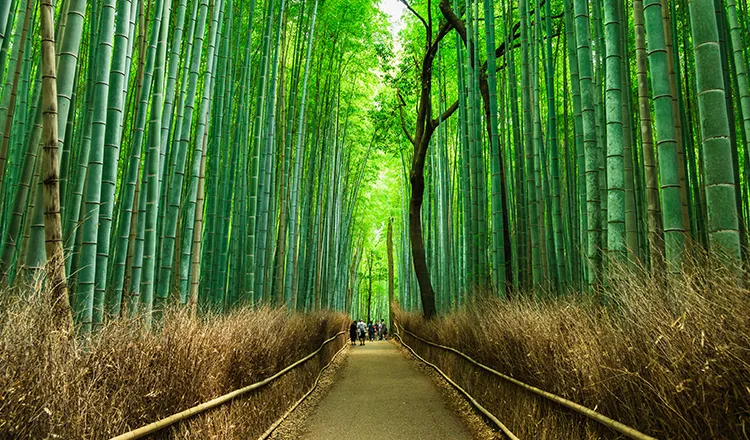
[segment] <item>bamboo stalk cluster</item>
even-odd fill
[[[401,304],[432,314],[453,309],[479,290],[509,296],[515,291],[560,292],[571,289],[601,292],[617,280],[618,268],[644,264],[656,273],[679,274],[693,251],[702,248],[740,274],[748,261],[747,239],[750,217],[750,43],[747,0],[546,0],[451,0],[409,2],[404,51],[393,58],[384,15],[373,0],[308,0],[62,0],[52,6],[39,0],[13,0],[0,7],[0,282],[15,285],[32,279],[46,267],[64,313],[69,301],[75,322],[86,333],[111,318],[127,315],[158,319],[168,303],[224,310],[242,304],[267,304],[301,310],[361,308],[358,266],[375,259],[363,224],[360,186],[372,184],[373,167],[402,165],[404,182],[399,191],[401,214],[389,242],[397,248],[388,284]],[[405,138],[394,139],[391,128],[400,126]],[[382,313],[384,297],[375,301]]]
[[[512,296],[513,291],[560,292],[570,289],[602,293],[626,268],[641,264],[656,273],[680,274],[694,251],[706,249],[716,263],[730,267],[740,283],[748,264],[747,239],[750,216],[750,88],[747,75],[750,41],[747,2],[731,0],[638,0],[631,3],[619,0],[425,1],[409,3],[410,28],[420,35],[407,49],[422,69],[421,89],[400,96],[400,105],[418,103],[416,130],[402,109],[400,125],[414,148],[411,170],[404,173],[403,189],[412,196],[408,210],[404,202],[402,222],[413,227],[402,236],[399,294],[408,308],[422,308],[427,316],[455,308],[478,291]],[[420,112],[445,116],[427,140],[420,139]],[[414,175],[425,175],[426,189],[416,188]],[[398,73],[403,78],[414,77],[406,62]],[[424,245],[427,270],[416,263]],[[433,15],[441,16],[442,26],[433,25]],[[424,244],[414,245],[416,236],[424,237]],[[435,295],[435,308],[424,298]],[[406,263],[414,258],[415,271]],[[442,36],[454,32],[455,39]],[[453,106],[459,117],[451,117]]]
[[[38,0],[4,1],[0,15],[0,131],[0,232],[0,283],[23,284],[46,270],[66,313],[68,300],[76,326],[86,334],[110,319],[134,315],[149,323],[158,320],[166,306],[173,303],[222,310],[241,305],[268,304],[302,310],[345,309],[350,302],[353,215],[366,143],[357,136],[371,126],[360,104],[377,63],[375,49],[366,45],[381,32],[376,5],[316,0],[275,0],[239,2],[232,0],[62,0],[54,4]]]

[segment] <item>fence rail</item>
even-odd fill
[[[131,440],[141,438],[166,428],[191,417],[227,403],[240,396],[255,390],[262,388],[303,364],[319,353],[326,345],[334,340],[339,336],[346,333],[345,331],[340,331],[329,339],[325,340],[317,350],[290,365],[273,375],[263,380],[236,390],[170,416],[142,427],[114,437],[110,440]]]
[[[636,440],[656,440],[656,438],[643,433],[631,427],[606,416],[594,410],[562,397],[525,383],[519,380],[499,372],[475,360],[464,353],[454,348],[438,344],[427,340],[411,332],[405,328],[401,327],[402,330],[416,339],[428,345],[452,352],[460,356],[480,368],[490,373],[541,397],[556,403],[593,420],[619,433]]]
[[[324,372],[331,367],[337,356],[347,348],[347,344],[344,344],[340,350],[333,356],[328,364],[321,369],[314,383],[308,392],[304,395],[291,407],[287,411],[287,412],[269,427],[268,430],[261,435],[257,440],[265,440],[282,424],[300,404],[310,396],[317,387]]]
[[[472,405],[495,424],[506,436],[512,440],[521,440],[516,436],[495,416],[491,412],[485,408],[465,390],[444,373],[439,367],[422,358],[418,353],[407,344],[403,340],[398,331],[396,335],[396,336],[405,347],[417,358],[421,361],[434,369],[448,382],[468,399]],[[394,324],[397,330],[398,330],[399,326]]]

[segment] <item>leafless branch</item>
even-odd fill
[[[457,99],[449,108],[448,107],[438,119],[434,119],[430,122],[434,129],[441,123],[446,120],[458,109],[459,105],[459,101]]]
[[[401,122],[401,126],[404,133],[413,146],[415,142],[408,130],[403,112],[403,108],[406,104],[402,96],[398,90],[397,92],[397,96],[400,102],[399,109]]]
[[[400,0],[412,14],[414,14],[423,24],[429,35],[430,29],[430,28],[428,24],[423,17],[410,6],[406,0]]]

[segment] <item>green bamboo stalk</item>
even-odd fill
[[[557,107],[555,99],[554,74],[554,67],[552,57],[552,41],[553,35],[552,31],[551,2],[546,2],[545,7],[546,59],[546,86],[548,105],[548,138],[550,154],[552,197],[552,213],[554,241],[554,249],[548,251],[555,256],[553,260],[556,264],[557,282],[556,286],[558,290],[567,283],[567,273],[563,234],[563,228],[560,181],[557,132]]]
[[[79,138],[75,141],[80,147],[75,159],[75,165],[72,174],[72,182],[66,202],[67,206],[65,211],[67,216],[64,226],[64,237],[67,255],[66,272],[72,274],[77,277],[81,248],[80,244],[82,237],[81,219],[85,218],[84,213],[85,206],[83,202],[88,169],[91,142],[92,124],[94,109],[94,69],[87,69],[86,88],[86,95],[82,125],[77,129]],[[96,60],[96,35],[97,27],[92,24],[89,37],[88,65],[94,65]],[[71,283],[71,289],[74,293],[77,283]],[[98,9],[98,5],[94,2],[94,6]]]
[[[27,144],[27,152],[24,156],[23,166],[13,200],[9,221],[2,238],[2,252],[0,256],[0,282],[4,281],[9,274],[19,239],[24,211],[29,190],[38,148],[38,145]],[[13,82],[5,85],[2,101],[0,105],[0,122],[5,122],[2,144],[0,148],[0,164],[0,177],[4,183],[4,170],[7,153],[3,154],[6,133],[9,141],[10,124],[8,120],[8,115],[12,121],[13,112],[9,112],[10,103],[14,100]],[[34,4],[33,0],[27,0],[26,6],[18,20],[23,24],[14,39],[22,42],[26,40],[32,8]],[[21,58],[24,53],[20,50],[25,44],[14,44],[13,50],[15,57],[12,53],[9,72],[13,66],[17,66],[16,71],[21,67]],[[3,186],[0,182],[0,191]]]
[[[487,64],[490,107],[490,132],[492,183],[492,226],[493,278],[497,294],[503,295],[507,289],[505,275],[505,255],[503,211],[500,175],[500,148],[498,134],[498,117],[496,67],[495,49],[494,8],[492,0],[484,0],[485,32],[485,48],[487,56]]]
[[[643,161],[644,165],[648,223],[648,236],[650,263],[651,270],[659,273],[664,253],[663,243],[662,218],[658,188],[658,176],[654,154],[654,139],[652,127],[649,90],[648,85],[647,59],[645,37],[643,0],[634,0],[633,5],[634,22],[636,39],[637,76],[638,86],[639,114]]]
[[[745,196],[750,192],[750,91],[750,84],[745,57],[742,51],[743,45],[742,37],[739,25],[736,4],[734,0],[727,0],[727,17],[733,52],[733,56],[736,73],[734,76],[737,90],[739,90],[739,112],[741,116],[741,125],[745,143],[743,148],[744,154],[744,168]],[[745,220],[750,217],[750,207],[747,207],[744,216]],[[739,186],[742,179],[740,181],[734,182]]]
[[[139,222],[143,217],[143,243],[142,272],[137,306],[131,302],[133,308],[138,307],[138,315],[143,317],[146,326],[151,322],[154,305],[154,283],[156,272],[157,225],[159,206],[159,167],[161,143],[162,104],[166,59],[166,43],[170,13],[170,8],[165,6],[165,0],[158,0],[155,6],[152,28],[151,41],[157,39],[152,92],[149,127],[149,138],[148,149],[146,154],[144,175],[145,187],[143,199],[144,212],[139,212]]]
[[[75,109],[73,98],[76,85],[76,74],[80,69],[78,61],[84,26],[84,17],[87,6],[87,0],[70,0],[65,28],[60,45],[60,51],[58,63],[57,99],[58,113],[58,146],[62,152],[60,167],[60,197],[63,204],[61,208],[61,219],[66,220],[65,203],[67,195],[69,152],[74,147],[64,142],[73,133],[68,133],[68,126],[73,124],[73,116],[70,111],[71,107]]]
[[[541,116],[540,72],[541,20],[535,19],[532,31],[531,58],[532,103],[533,133],[532,174],[531,179],[535,189],[536,197],[537,223],[539,238],[539,268],[541,279],[540,287],[544,290],[548,290],[550,282],[556,279],[550,267],[548,247],[551,231],[547,224],[549,211],[545,209],[549,191],[546,185],[546,178],[542,179],[542,169],[546,169],[542,161],[545,156]],[[535,294],[540,294],[542,290],[537,290]]]
[[[182,199],[183,183],[192,123],[196,92],[201,60],[208,9],[208,0],[201,0],[199,10],[194,42],[190,56],[190,72],[187,81],[189,82],[185,102],[185,110],[181,125],[180,134],[174,154],[176,167],[170,184],[163,237],[161,243],[158,283],[154,307],[156,312],[160,313],[171,292],[173,267],[175,262],[175,243],[177,239],[177,233],[179,209]]]
[[[146,226],[142,215],[137,215],[136,223],[133,225],[133,212],[141,204],[140,199],[136,197],[136,185],[139,179],[144,136],[149,103],[153,86],[153,82],[159,36],[159,29],[152,30],[146,50],[144,67],[142,71],[142,81],[139,92],[137,111],[131,142],[130,161],[121,186],[121,206],[117,231],[117,240],[113,274],[111,279],[112,287],[108,301],[108,311],[113,316],[120,316],[123,295],[139,296],[141,287],[140,280],[140,271],[143,265],[138,265],[139,275],[132,277],[131,292],[124,291],[127,287],[125,283],[126,270],[132,232],[133,227],[137,230],[136,234],[145,234],[138,225]],[[141,243],[137,252],[139,261],[143,259],[143,243]],[[141,190],[141,197],[145,198],[146,191],[142,185]]]
[[[229,152],[223,147],[226,134],[224,115],[232,111],[227,111],[227,105],[231,105],[231,101],[227,100],[229,58],[233,16],[232,11],[233,5],[231,0],[225,4],[225,23],[222,32],[222,40],[220,44],[219,63],[217,72],[219,79],[215,93],[216,105],[212,107],[214,112],[213,123],[211,127],[211,139],[209,146],[213,147],[208,159],[208,192],[211,196],[209,200],[206,217],[204,254],[202,260],[206,267],[215,268],[207,273],[206,278],[201,284],[201,295],[205,300],[204,304],[214,308],[218,307],[217,294],[219,290],[218,281],[220,260],[218,255],[221,243],[220,232],[224,225],[221,218],[223,189],[220,184],[222,177],[225,184],[227,180],[229,157]]]
[[[726,258],[727,263],[738,271],[741,266],[741,257],[734,175],[731,166],[731,146],[729,138],[729,124],[725,102],[726,89],[723,79],[714,73],[716,66],[720,65],[721,59],[716,18],[711,0],[697,0],[689,3],[692,35],[695,55],[697,97],[700,120],[703,159],[705,164],[704,174],[708,221],[709,247],[711,252],[722,258]]]
[[[586,254],[588,261],[588,282],[589,288],[597,288],[601,281],[602,259],[601,251],[602,247],[602,223],[600,201],[600,185],[598,163],[598,155],[596,125],[596,117],[594,105],[593,66],[591,52],[591,43],[588,14],[588,6],[585,0],[574,0],[574,7],[576,31],[577,55],[581,96],[581,112],[583,127],[583,146],[585,158],[586,220],[587,249]]]
[[[606,93],[607,169],[608,201],[608,256],[613,262],[622,263],[628,260],[627,253],[625,207],[625,167],[623,121],[622,107],[623,103],[623,86],[622,82],[623,54],[623,48],[621,44],[621,18],[619,12],[619,2],[615,0],[606,0],[604,4],[604,13],[606,40]]]
[[[588,223],[586,199],[586,185],[583,124],[580,82],[575,30],[573,19],[572,0],[564,0],[565,13],[566,43],[568,55],[574,117],[574,136],[576,160],[575,165],[577,180],[577,188],[578,216],[579,220],[578,229],[577,251],[575,255],[575,260],[582,259],[587,249],[588,235]],[[582,273],[581,280],[585,282],[586,276]],[[588,267],[583,264],[583,268]]]
[[[26,45],[26,41],[32,14],[32,10],[35,4],[35,0],[27,0],[26,4],[26,8],[19,19],[22,25],[14,37],[13,53],[11,55],[11,60],[8,71],[13,73],[12,77],[9,75],[8,81],[3,89],[2,101],[0,105],[0,138],[0,190],[2,190],[2,184],[7,164],[12,122],[14,117],[19,80],[23,63],[23,59]]]
[[[662,202],[662,217],[665,241],[665,253],[668,270],[672,273],[678,272],[684,259],[685,237],[685,227],[683,223],[681,190],[678,151],[675,127],[675,117],[670,87],[670,81],[661,3],[657,0],[645,0],[644,5],[645,24],[648,47],[648,57],[651,73],[651,81],[654,97],[655,120],[656,130],[659,137],[657,143]]]
[[[15,4],[15,2],[7,1],[0,5],[0,45],[5,44],[6,30],[9,26],[9,21],[8,19],[11,14],[11,6]],[[11,16],[10,24],[13,21]],[[0,64],[0,66],[4,66],[4,64]]]
[[[214,87],[214,74],[217,56],[216,47],[223,15],[223,0],[218,0],[213,6],[210,35],[208,43],[207,60],[208,65],[204,73],[203,93],[201,101],[201,108],[195,133],[195,145],[192,156],[192,165],[186,200],[186,207],[183,214],[186,230],[182,238],[183,242],[181,247],[182,257],[180,261],[179,290],[181,304],[187,304],[193,290],[187,288],[190,280],[190,270],[193,265],[190,255],[194,253],[200,255],[199,251],[194,250],[195,235],[200,238],[202,234],[201,229],[194,235],[199,188],[203,179],[201,169],[205,168],[204,151],[204,139],[206,135]],[[191,300],[191,304],[195,305],[195,301]],[[202,218],[202,206],[200,215]]]
[[[534,169],[534,129],[532,113],[531,90],[531,69],[529,64],[530,52],[529,43],[530,39],[528,27],[528,0],[521,0],[519,11],[521,23],[521,37],[522,69],[521,74],[523,113],[524,146],[526,159],[525,166],[527,199],[531,249],[531,256],[533,287],[538,288],[542,282],[542,272],[540,247],[539,218],[536,185],[534,179],[535,174]]]
[[[629,21],[626,6],[620,2],[618,10],[621,18],[620,35],[620,43],[623,50],[623,65],[621,71],[623,94],[622,104],[623,134],[623,142],[625,197],[625,216],[626,244],[628,252],[628,263],[634,263],[640,260],[638,241],[638,225],[636,208],[635,179],[633,171],[633,159],[635,132],[633,122],[633,112],[631,87],[630,56],[628,49],[628,37]]]
[[[299,298],[299,292],[293,288],[295,265],[298,254],[298,224],[296,220],[299,214],[298,209],[303,152],[305,151],[303,140],[305,117],[305,109],[307,98],[310,63],[318,4],[318,0],[314,1],[308,34],[308,41],[304,75],[300,105],[294,167],[292,181],[290,209],[289,247],[286,268],[285,288],[287,291],[286,296],[291,299],[291,304],[298,304]]]
[[[112,227],[112,220],[115,204],[115,193],[118,175],[123,115],[125,102],[122,90],[126,88],[126,72],[130,67],[127,63],[128,46],[132,43],[129,38],[131,0],[125,0],[118,3],[116,14],[114,42],[111,68],[109,78],[110,87],[108,93],[106,117],[106,130],[104,136],[104,146],[103,167],[101,183],[101,202],[99,208],[99,219],[97,239],[96,263],[95,296],[94,300],[95,310],[104,310],[108,276],[110,242]],[[104,313],[99,314],[95,313],[94,325],[101,325],[104,318]],[[119,316],[119,306],[113,310],[112,317]]]
[[[95,290],[98,228],[101,197],[107,109],[107,98],[110,86],[109,82],[114,32],[115,0],[105,0],[101,8],[97,45],[95,81],[93,103],[93,118],[91,122],[91,144],[85,190],[85,207],[83,221],[82,240],[76,296],[75,317],[82,333],[89,333],[92,329],[92,325],[102,322],[102,304],[95,300]]]
[[[286,2],[282,0],[280,6],[275,41],[273,58],[271,64],[270,81],[266,112],[267,123],[265,129],[265,146],[266,150],[265,165],[265,176],[263,185],[264,191],[260,201],[260,211],[261,215],[258,234],[258,276],[254,288],[258,296],[270,298],[271,289],[268,282],[271,278],[268,274],[268,268],[266,262],[271,262],[268,256],[272,243],[273,234],[269,234],[269,224],[272,220],[270,213],[272,175],[275,168],[274,163],[276,148],[276,116],[278,80],[279,53],[281,49],[281,38]]]
[[[512,136],[512,141],[515,165],[515,185],[516,233],[517,237],[516,242],[516,288],[528,288],[527,280],[529,280],[526,268],[529,262],[528,253],[528,234],[525,195],[525,184],[523,160],[523,145],[521,141],[521,121],[519,116],[518,99],[515,51],[511,49],[506,51],[506,63],[508,67],[507,75],[511,110]],[[512,2],[509,2],[509,10],[508,17],[512,16]],[[505,41],[506,46],[511,46],[510,34]]]
[[[250,181],[248,198],[249,202],[247,232],[248,240],[246,246],[246,252],[247,258],[245,276],[245,299],[254,303],[259,300],[255,288],[256,274],[258,269],[256,260],[257,254],[257,223],[260,186],[259,182],[260,170],[260,161],[262,145],[261,140],[263,136],[264,104],[266,99],[266,80],[270,72],[270,50],[271,44],[270,40],[273,27],[274,6],[273,2],[269,0],[266,15],[266,22],[261,50],[262,56],[259,74],[257,78],[255,104],[255,115],[253,127],[254,136],[252,150],[253,154],[250,165],[249,177]]]

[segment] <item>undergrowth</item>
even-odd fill
[[[196,318],[178,309],[167,311],[159,331],[144,331],[132,321],[116,321],[108,324],[87,339],[64,338],[52,331],[50,305],[43,291],[33,293],[3,292],[0,307],[0,439],[85,438],[90,439],[110,438],[266,378],[317,349],[323,341],[343,329],[349,320],[344,315],[329,313],[291,315],[283,310],[240,310],[224,315],[209,315]],[[341,346],[346,334],[332,342],[317,356],[270,385],[164,431],[157,438],[201,438],[239,439],[256,438],[311,386],[318,372]]]
[[[396,318],[403,327],[428,340],[456,348],[482,363],[519,380],[577,402],[657,438],[684,439],[750,439],[750,292],[734,285],[724,276],[706,266],[697,267],[665,287],[662,280],[650,276],[644,271],[628,274],[606,290],[608,301],[580,294],[559,298],[531,299],[529,295],[517,295],[509,301],[486,297],[449,316],[425,321],[419,315],[399,312]],[[536,439],[623,438],[611,430],[477,368],[459,356],[425,344],[404,333],[404,340],[421,355],[437,365],[478,400],[521,438]]]

